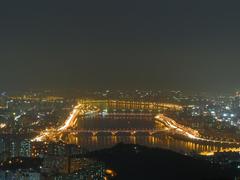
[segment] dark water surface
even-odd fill
[[[168,149],[182,153],[191,153],[193,152],[198,153],[208,151],[214,151],[222,149],[224,145],[208,144],[200,142],[193,142],[189,140],[185,139],[185,140],[178,138],[174,138],[166,133],[162,133],[156,134],[151,136],[146,133],[139,133],[134,135],[134,136],[129,133],[122,133],[120,132],[114,136],[109,133],[99,133],[95,137],[90,133],[86,134],[82,133],[67,133],[62,136],[62,140],[68,143],[73,143],[78,144],[90,150],[94,150],[111,147],[118,143],[129,143],[145,145],[147,146],[164,148]],[[162,129],[155,122],[153,115],[140,116],[138,115],[126,115],[122,114],[120,115],[116,115],[100,116],[92,118],[91,117],[84,119],[78,120],[78,124],[77,129],[97,130],[95,131],[104,130],[108,130],[131,129],[148,129],[157,128]]]

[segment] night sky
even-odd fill
[[[134,1],[112,0],[108,1],[100,0],[89,0],[85,1],[75,0],[55,1],[51,0],[45,1],[15,1],[0,2],[0,89],[9,90],[36,88],[64,88],[95,89],[104,88],[127,89],[148,88],[159,89],[180,89],[188,91],[202,91],[221,92],[230,91],[240,88],[240,1],[192,1],[172,0],[160,1],[146,1],[138,0]]]

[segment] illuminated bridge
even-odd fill
[[[136,109],[161,110],[165,109],[169,110],[180,111],[182,110],[182,106],[171,104],[158,103],[144,102],[126,101],[102,100],[96,101],[98,100],[82,100],[75,106],[74,106],[72,111],[69,116],[65,121],[60,127],[48,129],[41,131],[39,135],[32,140],[33,141],[56,140],[60,134],[68,132],[71,133],[91,133],[92,135],[96,135],[99,133],[110,133],[113,135],[120,133],[128,133],[132,135],[139,133],[147,133],[151,135],[167,130],[187,137],[192,139],[201,140],[200,134],[196,131],[192,129],[179,124],[175,121],[163,115],[158,113],[158,115],[154,117],[156,123],[164,124],[166,128],[160,129],[116,129],[98,130],[94,130],[76,129],[77,120],[79,116],[83,116],[92,115],[94,116],[100,112],[100,109],[109,108],[119,109],[123,108],[128,109]],[[129,113],[133,115],[136,115],[136,113]],[[147,114],[143,114],[143,116],[148,116]]]
[[[139,133],[143,133],[146,134],[151,135],[163,132],[164,131],[166,131],[166,129],[159,129],[154,128],[150,129],[99,129],[91,130],[93,129],[88,130],[84,129],[74,130],[67,130],[63,132],[70,133],[74,133],[78,134],[81,133],[86,134],[90,134],[94,136],[99,135],[97,134],[103,133],[110,134],[114,136],[120,133],[124,133],[129,134],[133,136]]]
[[[148,110],[152,111],[167,110],[180,111],[184,108],[180,105],[167,103],[146,102],[138,101],[130,101],[112,100],[78,100],[83,104],[89,104],[102,108],[122,109],[135,110]]]
[[[120,101],[108,100],[102,101],[86,100],[82,100],[75,106],[74,106],[68,117],[60,127],[56,127],[44,130],[37,133],[40,134],[31,140],[34,141],[57,141],[62,140],[64,133],[70,134],[75,134],[84,133],[92,135],[93,137],[102,134],[100,133],[105,133],[109,134],[113,136],[117,136],[118,134],[125,133],[129,135],[134,136],[140,133],[144,133],[151,136],[163,132],[168,132],[172,134],[180,135],[195,141],[201,141],[209,143],[213,143],[235,145],[239,146],[240,142],[230,141],[226,141],[210,139],[202,137],[199,132],[191,128],[178,123],[174,120],[162,114],[163,110],[177,111],[181,111],[183,109],[182,106],[172,104],[156,103],[137,102],[129,101]],[[115,113],[106,113],[110,116],[135,116],[142,117],[138,119],[140,120],[146,118],[151,119],[162,128],[142,129],[79,129],[75,129],[78,121],[78,117],[94,117],[98,116],[100,112],[106,108],[131,110],[126,113],[125,111],[112,111]],[[233,148],[227,149],[225,148],[220,151],[225,151],[240,152],[240,148]],[[202,155],[210,155],[214,154],[214,152],[203,152]],[[140,110],[141,113],[137,113],[133,110]],[[146,114],[144,110],[148,110]]]

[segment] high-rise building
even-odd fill
[[[0,138],[0,154],[6,151],[5,141],[4,138]]]
[[[36,172],[28,170],[20,170],[18,171],[0,171],[0,179],[3,180],[14,180],[12,179],[17,180],[40,180],[41,178],[41,176],[39,172]]]
[[[48,146],[48,154],[58,156],[62,156],[66,155],[66,145],[62,143],[50,143]]]
[[[240,114],[240,92],[236,92],[236,94],[234,98],[232,103],[233,111],[238,114]]]
[[[30,157],[31,155],[31,144],[30,140],[25,139],[24,141],[23,139],[20,143],[20,151],[19,156],[22,157]]]
[[[7,108],[7,102],[8,98],[6,94],[6,92],[0,92],[0,109],[4,109]]]
[[[10,150],[9,148],[10,152],[10,156],[11,158],[19,156],[18,155],[18,153],[17,142],[13,140],[13,141],[10,142]]]

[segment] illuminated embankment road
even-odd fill
[[[204,151],[200,153],[200,155],[205,156],[213,156],[215,153],[220,152],[240,152],[240,148],[232,147],[228,148],[221,148],[220,150],[212,151]]]
[[[82,116],[86,114],[88,114],[95,113],[99,111],[97,107],[84,104],[79,103],[79,104],[74,107],[72,111],[68,117],[65,121],[63,125],[57,128],[47,129],[39,133],[41,134],[39,135],[33,139],[31,140],[34,141],[40,141],[51,140],[55,140],[57,135],[58,135],[70,128],[76,127],[75,126],[77,122],[77,118],[78,116]]]
[[[61,131],[63,131],[69,128],[74,126],[76,123],[76,119],[78,115],[83,115],[84,113],[83,107],[82,107],[83,105],[82,104],[78,104],[78,105],[74,107],[73,111],[70,113],[69,117],[68,117],[63,125],[56,130]]]
[[[158,122],[162,123],[168,128],[170,132],[171,130],[177,133],[178,134],[182,135],[191,139],[196,140],[208,142],[214,143],[227,144],[239,145],[240,143],[238,142],[228,141],[224,141],[218,140],[208,139],[201,137],[201,136],[198,131],[195,130],[177,123],[177,122],[170,118],[163,115],[164,114],[160,114],[156,116],[155,115],[156,122]],[[226,151],[230,151],[234,150],[238,152],[240,152],[240,148],[231,148],[228,150],[229,149],[225,149]],[[222,150],[223,152],[225,151],[223,150]],[[211,154],[214,152],[210,153]],[[206,154],[207,156],[207,153]]]
[[[180,134],[189,137],[187,138],[196,139],[201,139],[199,134],[198,131],[192,129],[179,124],[175,121],[172,119],[167,117],[162,114],[158,114],[160,115],[155,116],[155,120],[156,119],[160,122],[164,124],[165,126],[171,130],[173,130]]]

